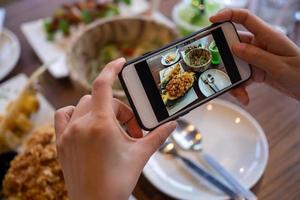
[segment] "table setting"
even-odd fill
[[[90,92],[93,81],[107,63],[119,57],[131,59],[161,47],[177,39],[210,25],[208,18],[223,8],[245,8],[255,13],[291,39],[300,46],[300,3],[296,0],[281,1],[235,0],[172,0],[58,1],[18,0],[10,1],[0,1],[0,156],[1,198],[8,199],[68,199],[60,167],[52,151],[55,145],[53,118],[55,110],[63,106],[76,104],[82,95]],[[167,140],[149,160],[144,168],[130,199],[184,199],[188,200],[199,199],[208,200],[243,199],[247,200],[266,199],[297,199],[300,193],[297,183],[300,177],[299,173],[300,127],[298,122],[300,117],[300,103],[286,96],[267,85],[254,83],[247,89],[251,100],[247,106],[241,104],[228,93],[202,105],[179,119],[177,127]],[[212,38],[205,36],[202,40],[172,49],[152,59],[149,65],[158,74],[154,78],[169,113],[173,114],[198,98],[196,94],[208,97],[231,85],[218,50]],[[174,71],[178,73],[190,73],[194,78],[189,90],[179,99],[169,99],[164,97],[167,86],[163,84]],[[113,86],[113,96],[128,104],[126,96],[118,79]],[[48,165],[34,164],[35,175],[31,177],[29,172],[30,164],[44,156],[47,158]],[[48,192],[44,192],[35,179],[43,180]],[[192,58],[200,55],[205,59],[197,64]],[[46,176],[43,170],[49,170],[54,176]],[[55,186],[47,183],[55,180]],[[26,167],[20,168],[21,163]]]

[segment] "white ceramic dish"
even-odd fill
[[[210,74],[214,77],[215,81],[215,84],[218,89],[221,90],[231,85],[231,82],[227,74],[220,70],[216,69],[210,69],[208,70],[207,70],[201,74],[199,79],[198,80],[198,85],[202,94],[203,94],[207,97],[208,97],[215,93],[214,92],[210,87],[201,80],[201,76],[206,76],[206,78],[208,74]]]
[[[174,51],[168,52],[161,57],[161,64],[165,66],[170,66],[176,63],[180,60],[181,56],[180,58],[180,54],[178,51],[175,58],[172,62],[167,63],[165,59],[168,55],[173,54],[177,53],[176,52],[176,49],[174,53]]]
[[[258,123],[249,113],[237,106],[229,102],[222,100],[216,99],[192,111],[183,118],[193,124],[202,132],[203,138],[203,145],[204,149],[217,160],[235,177],[243,184],[250,189],[260,179],[266,167],[268,159],[268,143],[264,132]],[[196,200],[212,200],[229,199],[223,194],[212,186],[208,184],[200,178],[192,174],[186,166],[180,161],[172,157],[156,152],[150,159],[143,171],[144,174],[153,185],[163,192],[177,199]],[[196,162],[200,165],[205,166],[201,158],[201,153],[187,152],[180,151],[180,153],[188,157]],[[210,170],[213,174],[218,175]]]
[[[4,28],[3,31],[0,36],[0,80],[1,80],[6,76],[13,70],[17,63],[20,57],[20,54],[21,50],[19,41],[15,34],[13,33],[9,30]]]

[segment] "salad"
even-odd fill
[[[104,3],[99,3],[95,1],[91,0],[84,0],[86,1],[64,4],[54,12],[53,16],[49,18],[44,21],[44,29],[47,34],[47,38],[49,41],[53,41],[57,33],[62,33],[63,36],[69,36],[71,32],[71,27],[76,27],[81,24],[88,24],[98,19],[108,17],[114,16],[119,14],[118,4],[122,2],[126,4],[131,4],[131,0],[113,0],[112,2]]]

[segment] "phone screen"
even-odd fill
[[[196,104],[217,93],[221,92],[233,84],[241,80],[241,76],[231,53],[223,32],[221,28],[217,28],[205,35],[198,36],[194,36],[179,44],[151,56],[146,59],[139,62],[134,65],[157,119],[159,122],[181,111],[194,104]]]

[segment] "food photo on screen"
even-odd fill
[[[180,111],[193,103],[199,102],[210,96],[215,94],[232,85],[219,51],[215,41],[213,35],[209,34],[204,37],[197,36],[186,42],[182,43],[177,46],[167,50],[161,54],[148,59],[147,62],[156,85],[160,93],[163,102],[170,116]]]

